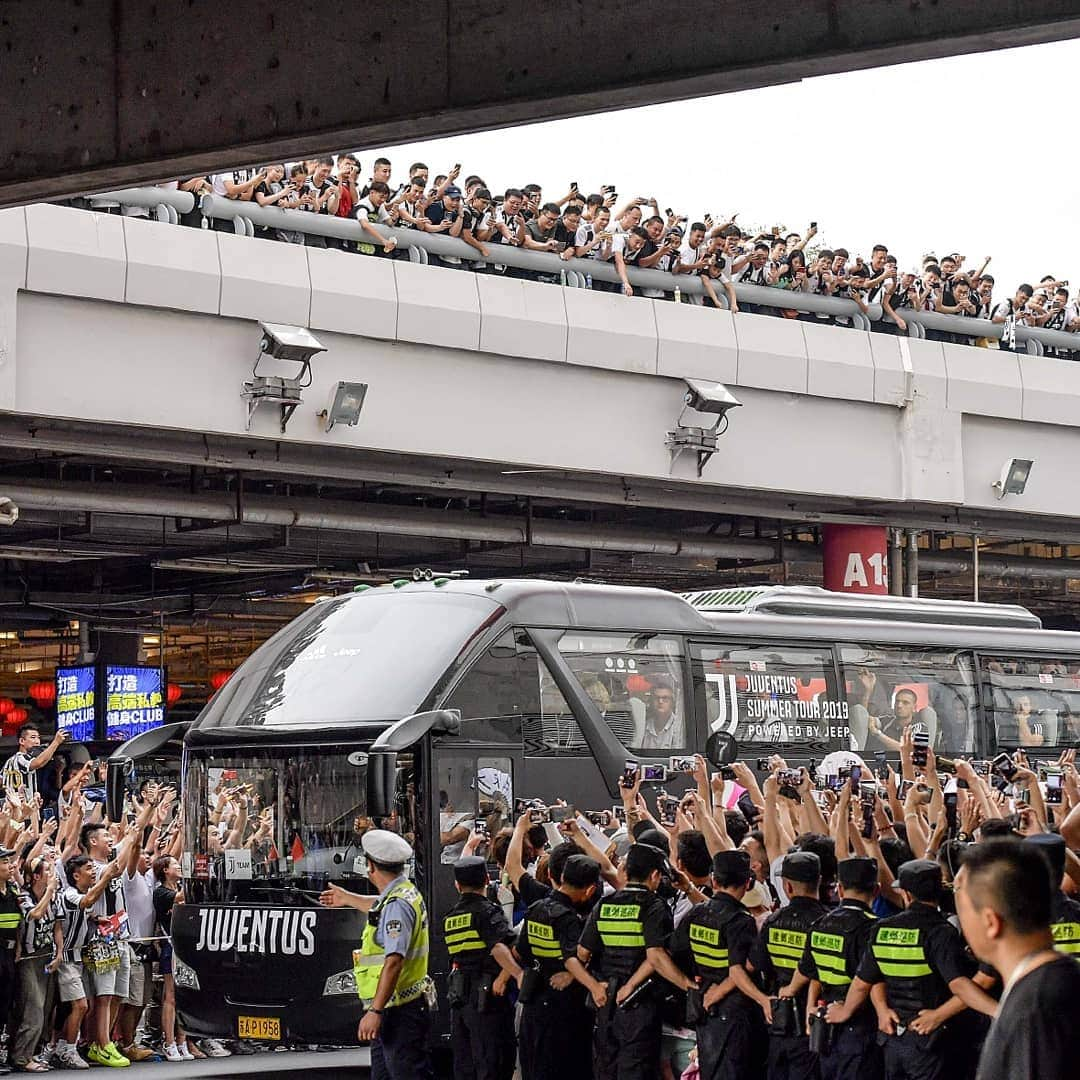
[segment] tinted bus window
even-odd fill
[[[683,646],[679,638],[653,633],[584,633],[572,631],[563,635],[558,645],[569,666],[624,746],[645,753],[686,748],[691,733],[683,673]],[[553,683],[545,691],[545,710],[547,722],[563,723],[570,711]],[[575,723],[570,738],[584,742]],[[547,709],[565,710],[554,716]]]
[[[850,709],[853,749],[898,753],[904,728],[927,730],[933,747],[954,754],[973,751],[976,727],[976,699],[972,658],[966,653],[914,646],[892,647],[842,645],[839,650],[842,676]]]
[[[523,723],[536,721],[540,715],[541,664],[538,656],[521,631],[505,633],[475,662],[449,696],[445,707],[460,709],[462,717],[461,739],[476,742],[522,745]]]
[[[1080,659],[1031,659],[988,655],[980,656],[984,690],[984,706],[999,745],[1006,747],[1073,746],[1080,744]]]
[[[836,695],[831,651],[827,648],[762,645],[701,646],[695,650],[695,680],[702,682],[710,731],[722,731],[732,734],[738,742],[774,745],[795,745],[838,741],[847,747],[847,703]]]

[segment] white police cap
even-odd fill
[[[401,836],[388,830],[372,829],[364,833],[360,841],[362,850],[376,862],[386,865],[396,865],[406,863],[413,855],[413,849]]]

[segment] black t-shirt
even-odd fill
[[[631,885],[604,898],[591,912],[579,943],[591,953],[590,967],[604,979],[632,974],[646,957],[647,948],[666,947],[673,928],[670,912],[662,899],[642,886]]]
[[[501,907],[479,893],[470,892],[462,895],[457,904],[449,910],[444,919],[444,931],[451,960],[464,970],[475,973],[497,974],[500,969],[497,963],[491,956],[491,950],[500,943],[510,945],[514,938]]]
[[[1075,1074],[1080,1060],[1080,1027],[1076,1016],[1077,1004],[1080,1000],[1080,965],[1073,958],[1063,957],[1039,966],[1015,983],[1008,993],[984,1043],[976,1080],[1006,1080],[1063,1078]]]
[[[524,873],[517,884],[517,892],[523,904],[528,908],[538,901],[547,898],[554,891],[552,887],[538,881],[530,873]]]
[[[158,884],[155,888],[153,894],[153,905],[156,918],[158,923],[165,934],[169,934],[171,929],[171,915],[177,891],[164,884]]]

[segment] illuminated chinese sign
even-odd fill
[[[58,727],[68,731],[72,740],[76,742],[91,741],[95,736],[95,669],[92,665],[58,669],[56,673],[57,696],[56,701]]]
[[[155,667],[136,667],[106,666],[105,671],[105,707],[106,739],[116,741],[122,741],[158,726],[164,722],[165,706],[162,669]]]

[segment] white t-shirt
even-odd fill
[[[145,874],[137,872],[131,877],[126,871],[122,877],[127,907],[129,927],[132,938],[141,939],[153,936],[154,924],[153,894],[154,888],[153,874],[149,870]]]

